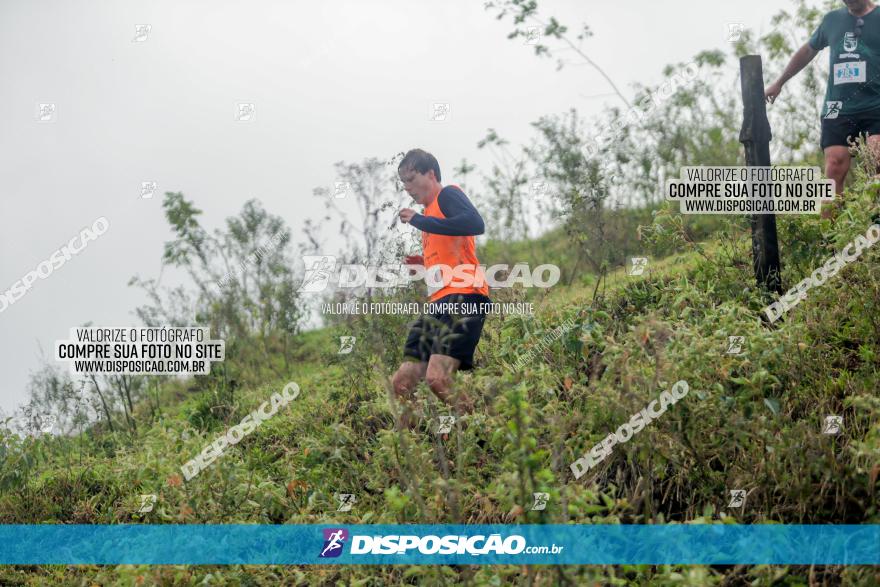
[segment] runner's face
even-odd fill
[[[429,170],[427,174],[422,174],[412,169],[400,171],[399,176],[404,188],[418,204],[425,205],[430,197],[433,185],[433,170]]]
[[[869,0],[843,0],[844,4],[852,11],[861,11],[868,7],[869,3]]]

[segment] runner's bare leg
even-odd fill
[[[867,142],[868,146],[874,158],[875,172],[874,178],[880,179],[880,135],[869,135]]]
[[[473,401],[463,392],[455,393],[452,388],[453,375],[460,365],[460,360],[445,355],[431,354],[429,361],[425,378],[432,392],[445,403],[453,407],[458,415],[471,413],[473,409]]]
[[[420,381],[425,378],[429,363],[425,362],[405,361],[399,368],[392,378],[392,388],[401,406],[401,411],[399,423],[402,429],[411,428],[414,424],[414,418],[412,406],[415,400],[414,391]]]
[[[836,198],[834,203],[822,208],[821,213],[821,218],[831,218],[833,214],[832,209],[832,205],[836,207],[841,205],[840,197],[843,192],[844,182],[850,167],[851,158],[848,147],[836,145],[826,147],[824,151],[825,157],[825,175],[830,179],[835,180],[835,192]]]

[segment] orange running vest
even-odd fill
[[[426,279],[429,288],[431,303],[449,294],[481,294],[488,297],[489,290],[483,269],[479,267],[474,236],[449,236],[422,232],[423,253]],[[439,205],[439,193],[423,212],[425,217],[446,218]],[[438,288],[431,286],[431,279],[437,285],[440,280],[439,274],[442,274],[442,285]],[[455,283],[468,284],[461,287],[454,287]],[[452,187],[461,188],[452,183]],[[438,267],[444,265],[450,268]],[[437,267],[433,272],[432,267]]]

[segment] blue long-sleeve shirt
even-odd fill
[[[410,221],[411,225],[424,232],[448,236],[473,236],[483,234],[485,230],[484,222],[479,213],[464,193],[457,186],[449,186],[443,187],[437,197],[439,207],[445,218],[428,217],[421,214],[415,214]]]

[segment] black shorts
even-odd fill
[[[481,335],[486,315],[486,308],[479,305],[490,303],[490,298],[480,294],[452,294],[440,298],[431,304],[458,304],[458,306],[445,308],[437,308],[437,312],[422,315],[411,325],[404,349],[404,357],[427,362],[432,354],[437,354],[450,356],[460,361],[459,370],[469,370],[473,368],[473,356]],[[462,313],[455,314],[456,310]]]
[[[862,113],[864,114],[846,115],[841,115],[837,118],[829,119],[824,117],[821,121],[821,146],[823,150],[829,146],[850,146],[847,139],[852,136],[853,141],[860,134],[880,135],[880,113],[874,112]]]

